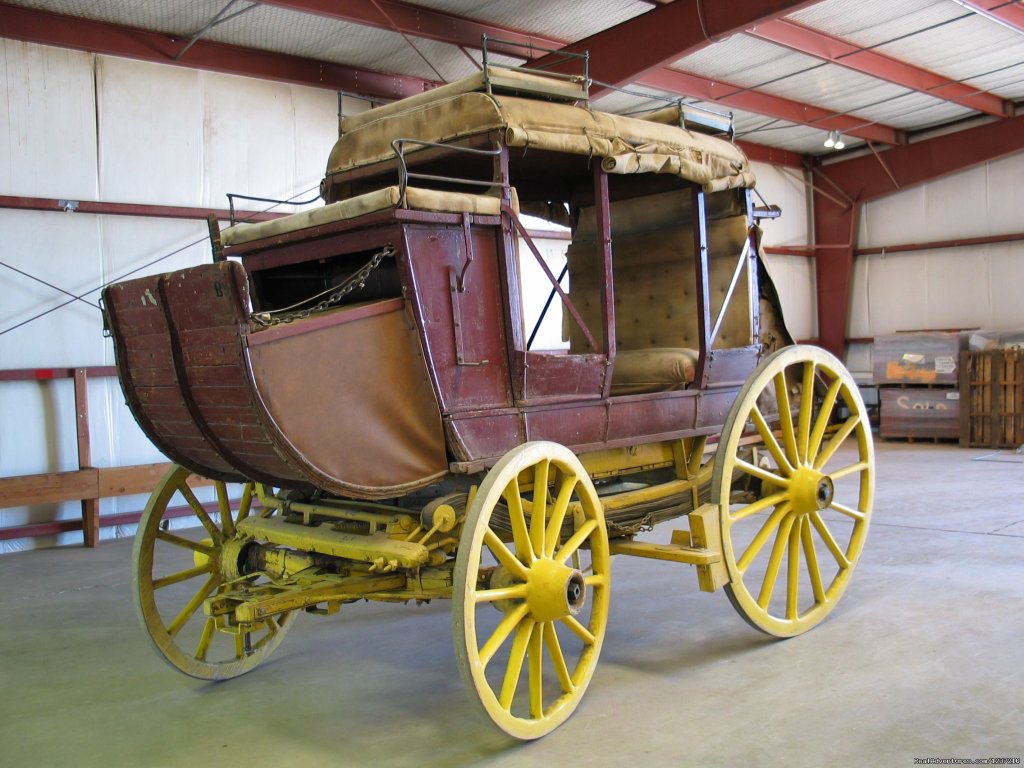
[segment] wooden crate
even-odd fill
[[[908,332],[876,336],[873,345],[873,376],[875,385],[904,384],[957,386],[958,381],[957,368],[960,340],[958,332]]]
[[[1024,349],[997,349],[988,351],[964,351],[960,357],[960,386],[964,401],[961,411],[960,444],[964,447],[1016,448],[1024,444]]]
[[[880,438],[900,438],[955,439],[959,437],[960,427],[960,409],[959,392],[953,388],[885,387],[880,389]]]

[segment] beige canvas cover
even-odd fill
[[[551,150],[600,158],[606,171],[621,174],[644,172],[670,173],[699,184],[708,192],[755,185],[755,178],[745,154],[732,142],[662,122],[599,112],[588,107],[505,94],[480,92],[483,80],[479,74],[461,82],[341,120],[341,135],[329,156],[327,176],[394,158],[391,141],[401,138],[442,143],[492,131],[501,131],[507,147]],[[518,74],[531,80],[521,91],[533,90],[539,75],[509,71],[505,79],[513,80]]]

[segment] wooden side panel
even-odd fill
[[[460,226],[406,226],[406,268],[418,322],[421,327],[428,367],[434,377],[439,403],[443,413],[510,406],[512,402],[497,246],[502,232],[498,227],[474,225],[468,229]]]
[[[187,407],[199,428],[227,461],[245,476],[279,485],[303,479],[277,451],[256,407],[248,378],[242,338],[247,329],[248,299],[245,274],[237,263],[226,261],[164,275],[160,283],[175,344],[176,367]]]
[[[152,276],[110,285],[102,294],[114,345],[119,378],[128,405],[139,425],[158,449],[172,460],[201,475],[222,480],[240,480],[244,478],[223,457],[203,433],[186,406],[175,368],[172,339],[159,287],[160,276]]]

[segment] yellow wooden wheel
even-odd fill
[[[255,625],[241,625],[228,632],[218,629],[214,618],[205,615],[202,604],[226,583],[225,573],[238,572],[237,563],[227,563],[228,559],[241,557],[240,541],[235,533],[235,524],[251,512],[253,484],[245,485],[237,513],[231,511],[227,488],[221,481],[215,484],[218,511],[211,516],[186,482],[190,472],[176,465],[165,474],[151,496],[139,524],[133,551],[133,592],[139,617],[158,653],[175,668],[191,676],[207,680],[228,679],[243,674],[261,663],[278,645],[293,622],[294,614],[286,614]],[[171,527],[184,510],[186,523]]]
[[[790,346],[768,356],[743,387],[728,416],[715,460],[711,497],[719,503],[724,557],[730,582],[725,588],[734,606],[751,625],[773,636],[788,637],[807,631],[824,619],[842,596],[859,559],[869,527],[874,489],[874,452],[869,422],[860,394],[850,374],[834,356],[815,346]],[[751,450],[749,438],[759,436],[763,445]]]
[[[468,689],[497,727],[519,739],[536,739],[550,732],[572,714],[586,690],[597,662],[606,629],[610,594],[610,557],[602,507],[590,478],[573,452],[551,442],[531,442],[511,450],[487,474],[467,512],[455,566],[453,599],[453,633],[458,667]],[[511,538],[499,532],[511,528]]]

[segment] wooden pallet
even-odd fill
[[[960,420],[960,445],[967,447],[1016,448],[1024,444],[1024,349],[998,349],[987,351],[965,351],[960,354],[960,389],[963,398]]]

